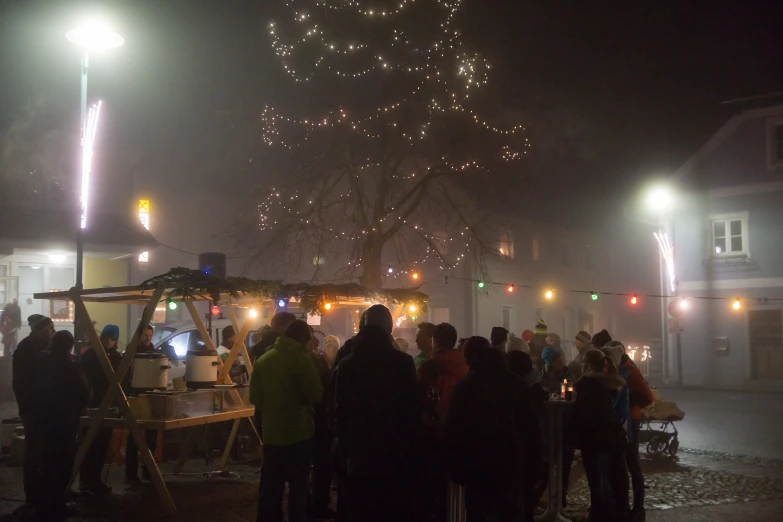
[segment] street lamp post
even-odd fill
[[[662,230],[655,235],[660,248],[661,258],[661,292],[663,296],[670,291],[674,298],[678,297],[679,284],[676,277],[675,264],[675,221],[672,209],[674,202],[674,196],[668,187],[660,186],[652,189],[648,194],[646,201],[648,208],[659,215],[666,216],[660,220]],[[678,385],[683,386],[681,335],[678,327],[675,336],[675,351]],[[669,333],[668,320],[668,303],[662,297],[662,335],[666,336],[668,346]],[[667,228],[671,230],[671,240],[668,236]],[[666,278],[670,279],[668,287],[664,282]]]
[[[83,284],[84,230],[86,226],[87,194],[87,181],[86,176],[89,166],[86,170],[84,163],[90,159],[84,148],[92,146],[88,141],[87,89],[90,53],[120,46],[124,43],[124,38],[103,26],[94,24],[80,26],[66,33],[66,38],[83,49],[81,61],[80,114],[82,158],[82,163],[80,171],[80,182],[81,191],[79,219],[77,228],[76,249],[76,288],[82,290]],[[77,312],[74,323],[75,336],[78,342],[82,340],[81,322]]]

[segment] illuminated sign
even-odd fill
[[[149,231],[150,225],[150,200],[140,199],[138,202],[138,215],[140,222],[145,229]],[[149,252],[147,251],[140,254],[138,259],[140,263],[145,263],[149,262]]]

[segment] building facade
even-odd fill
[[[681,372],[683,385],[740,388],[758,388],[783,386],[783,237],[779,231],[783,219],[783,106],[746,111],[732,118],[680,170],[676,176],[681,194],[672,221],[676,262],[677,289],[680,296],[688,298],[688,309],[680,315]],[[674,376],[679,372],[675,332],[667,338],[666,361],[668,373]]]

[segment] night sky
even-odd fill
[[[519,201],[532,194],[548,193],[552,208],[583,208],[601,194],[606,198],[625,196],[643,180],[673,171],[731,115],[748,104],[720,105],[722,101],[783,91],[783,6],[774,2],[697,2],[675,1],[601,2],[466,0],[462,25],[469,43],[493,62],[492,97],[486,106],[526,123],[533,150],[520,168]],[[92,60],[90,95],[106,101],[106,128],[97,163],[104,180],[98,191],[131,190],[134,171],[154,172],[170,185],[192,179],[194,190],[214,189],[227,195],[251,178],[255,170],[244,158],[264,161],[256,121],[264,104],[297,105],[296,95],[271,52],[266,30],[268,2],[190,0],[114,1],[100,3],[100,11],[126,39],[125,46]],[[33,107],[44,107],[52,116],[40,124],[77,133],[79,53],[62,35],[91,9],[89,3],[64,1],[0,0],[0,137],[8,147],[9,128],[29,118]],[[506,187],[487,185],[489,198],[507,197]],[[783,96],[761,100],[780,103]]]

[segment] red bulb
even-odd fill
[[[214,316],[215,316],[219,315],[220,311],[218,306],[216,305],[214,305],[211,310],[211,314]]]
[[[632,305],[636,305],[638,302],[638,298],[635,294],[633,297],[632,295],[630,302]]]
[[[514,285],[512,284],[507,287],[507,292],[509,293],[513,293],[514,289]]]

